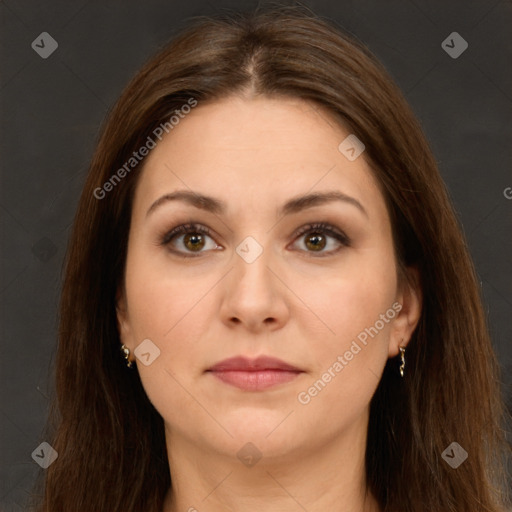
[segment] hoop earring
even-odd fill
[[[401,363],[399,368],[400,374],[402,378],[404,377],[405,361],[405,350],[407,350],[403,347],[400,347],[400,349]]]
[[[133,369],[134,365],[132,360],[131,362],[129,359],[130,351],[124,344],[122,344],[120,349],[122,353],[126,363],[126,365],[129,369]]]

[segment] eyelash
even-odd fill
[[[348,247],[351,245],[351,239],[344,233],[328,223],[320,222],[318,223],[308,224],[298,229],[294,234],[294,239],[310,233],[321,234],[326,234],[335,239],[340,243],[342,247],[316,255],[311,251],[304,251],[310,253],[311,257],[324,257],[338,252],[343,246]],[[183,235],[193,233],[207,235],[213,239],[212,231],[207,227],[197,223],[188,223],[176,227],[166,233],[161,237],[159,245],[164,246],[168,246],[172,240],[177,235]],[[172,252],[184,258],[190,258],[199,257],[202,253],[192,254],[194,253],[186,254],[180,251],[172,250]]]

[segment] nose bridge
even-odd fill
[[[273,270],[278,267],[273,240],[277,231],[272,227],[276,223],[274,201],[266,192],[264,184],[260,182],[261,186],[253,188],[250,193],[232,214],[234,222],[231,226],[233,232],[239,237],[234,246],[234,253],[231,261],[234,265],[230,284],[232,292],[239,293],[248,288],[249,293],[258,293],[260,301],[265,296],[270,297],[276,284],[276,279],[269,267]],[[247,296],[243,300],[250,300]]]
[[[270,285],[269,280],[271,273],[268,268],[272,259],[271,250],[269,243],[269,238],[263,233],[256,235],[248,235],[236,246],[234,259],[235,265],[235,272],[234,278],[237,283],[241,281],[244,285],[248,283],[252,289],[262,287],[266,288]]]

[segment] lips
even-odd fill
[[[225,383],[247,391],[259,391],[294,380],[303,371],[298,368],[273,357],[261,356],[255,359],[250,359],[240,356],[224,360],[216,364],[207,370],[211,374]]]
[[[268,370],[276,370],[297,372],[301,372],[302,370],[276,358],[265,356],[261,356],[255,359],[249,359],[241,356],[237,356],[220,362],[211,367],[208,371],[242,371],[246,372]]]

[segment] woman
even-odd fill
[[[69,247],[62,293],[55,406],[50,440],[59,457],[47,470],[40,512],[141,511],[147,512],[276,510],[499,512],[507,507],[502,405],[497,364],[488,333],[475,271],[436,163],[417,121],[396,86],[368,51],[330,24],[301,9],[285,7],[199,19],[146,64],[124,91],[105,124],[83,190]]]

